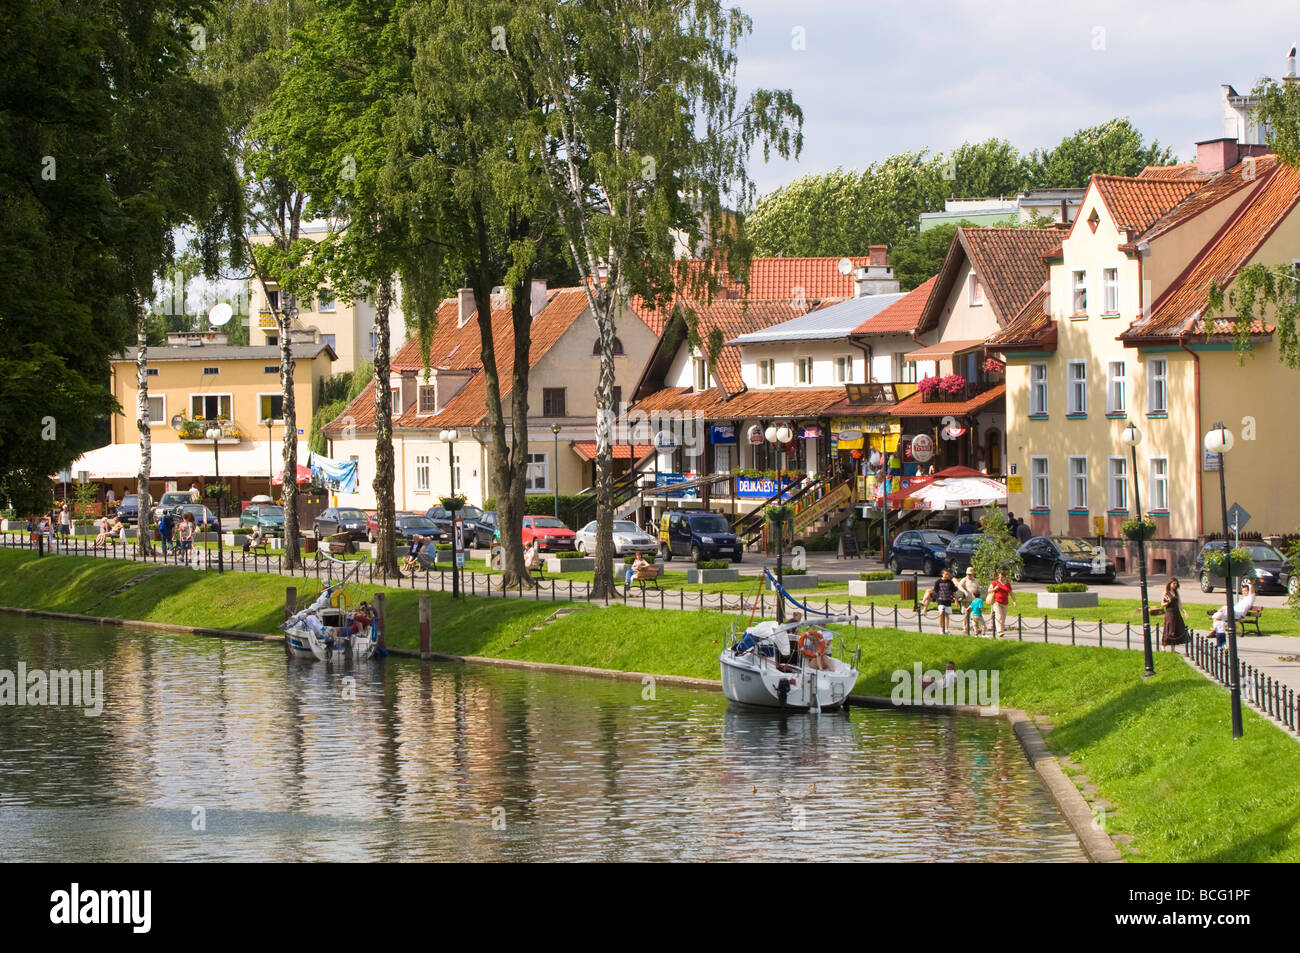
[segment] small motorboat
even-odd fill
[[[354,611],[332,605],[332,598],[340,585],[325,588],[314,602],[298,612],[282,625],[287,646],[292,657],[328,661],[338,657],[364,661],[372,657],[378,649],[378,621],[371,616],[368,627],[357,633],[353,632]]]
[[[813,711],[832,710],[842,707],[860,675],[855,665],[833,656],[834,633],[821,625],[801,621],[782,624],[766,620],[749,627],[739,636],[734,630],[729,633],[719,658],[724,695],[732,702],[759,707]],[[845,621],[842,617],[829,617],[826,622]]]

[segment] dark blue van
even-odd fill
[[[740,563],[743,557],[743,542],[732,532],[726,517],[720,514],[701,510],[669,510],[660,517],[659,548],[661,558],[668,562],[675,555],[688,557],[693,561],[725,558]]]

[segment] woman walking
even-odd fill
[[[1162,603],[1164,614],[1164,621],[1161,646],[1174,646],[1184,644],[1188,639],[1188,629],[1184,610],[1181,603],[1179,579],[1171,576],[1166,583]]]
[[[1011,584],[1007,578],[1007,571],[999,570],[997,577],[988,587],[988,594],[992,600],[993,610],[993,617],[992,634],[994,638],[1002,638],[1006,636],[1006,619],[1009,601],[1018,607]]]

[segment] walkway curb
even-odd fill
[[[1083,796],[1066,775],[1029,716],[1019,709],[1000,708],[998,714],[1007,720],[1032,765],[1091,862],[1120,862],[1123,856],[1108,836],[1094,826],[1092,812]],[[637,682],[710,691],[722,691],[721,680],[624,671],[523,660],[476,656],[462,656],[437,652],[428,654],[427,660],[602,678],[619,681]],[[120,626],[134,626],[246,641],[283,642],[283,636],[158,622],[130,620],[15,607],[0,606],[0,612],[37,617]],[[850,694],[845,701],[847,705],[923,713],[954,714],[970,717],[987,717],[980,706],[897,703],[887,697]],[[419,650],[389,648],[390,655],[420,659]]]

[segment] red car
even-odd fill
[[[522,535],[524,547],[529,547],[536,538],[540,550],[548,552],[572,551],[574,548],[575,532],[558,519],[548,516],[524,516],[523,521]]]

